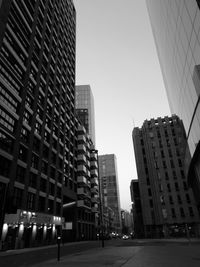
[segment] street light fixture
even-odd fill
[[[94,150],[96,149],[92,150],[92,152],[96,153],[97,157],[97,162],[98,172],[98,176],[99,192],[99,202],[100,210],[99,208],[100,214],[100,221],[101,233],[102,247],[104,247],[104,226],[103,213],[102,198],[101,190],[100,181],[99,169],[98,154],[98,150]]]

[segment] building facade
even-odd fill
[[[190,230],[192,236],[199,236],[199,225],[200,219],[194,198],[192,190],[187,187],[187,180],[184,171],[184,158],[187,142],[183,125],[181,120],[175,115],[168,117],[146,120],[141,128],[134,128],[133,133],[133,140],[136,162],[137,170],[143,221],[144,227],[145,237],[179,236],[184,235],[187,226]]]
[[[132,237],[133,235],[133,216],[132,212],[129,212],[125,210],[121,210],[121,214],[122,226],[122,234],[129,236],[127,237]]]
[[[91,140],[92,140],[94,145],[95,145],[95,116],[94,103],[94,99],[90,85],[80,85],[76,86],[76,94],[75,101],[76,111],[77,115],[82,123],[85,127],[87,132],[90,136]]]
[[[112,224],[113,228],[113,231],[119,234],[121,233],[122,224],[121,223],[121,216],[120,197],[119,193],[118,176],[117,169],[116,156],[113,154],[107,154],[105,155],[99,155],[98,159],[99,163],[99,170],[100,182],[102,198],[103,213],[107,213],[107,208],[110,208],[113,212],[113,220]]]
[[[1,0],[0,5],[0,132],[0,185],[2,206],[0,227],[1,243],[1,249],[7,249],[20,248],[52,243],[56,243],[56,235],[60,234],[60,229],[63,222],[63,205],[77,200],[76,166],[75,105],[75,38],[76,12],[72,1],[34,0],[27,1]]]
[[[183,121],[189,146],[189,149],[186,153],[186,167],[188,174],[188,183],[192,186],[196,201],[200,210],[200,124],[200,52],[200,4],[199,0],[182,1],[182,0],[173,1],[157,0],[159,1],[150,0],[146,0],[148,10],[161,68],[170,106],[172,114],[177,114]]]
[[[135,180],[132,180],[130,185],[130,189],[132,204],[133,225],[133,237],[138,238],[144,238],[144,227],[142,213],[141,198],[140,194],[139,183],[138,179],[133,179]]]
[[[77,150],[77,209],[78,217],[77,240],[92,240],[96,239],[99,232],[99,188],[98,165],[98,153],[95,149],[89,135],[86,131],[85,127],[80,124],[78,128],[78,133],[77,138],[78,143]]]

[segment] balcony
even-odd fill
[[[94,206],[94,208],[93,206],[91,210],[92,212],[93,213],[99,213],[99,209],[98,206]]]
[[[77,158],[78,163],[79,162],[86,163],[86,158],[83,154],[79,154]]]
[[[78,196],[82,196],[86,197],[90,199],[91,198],[91,194],[90,196],[88,189],[87,191],[86,188],[78,188],[77,190],[77,194]]]
[[[95,169],[93,169],[89,172],[91,173],[91,177],[98,177],[98,171]]]
[[[96,178],[92,178],[91,180],[91,184],[94,185],[98,186],[98,179]]]
[[[91,161],[90,165],[91,169],[98,169],[98,165],[96,161]]]
[[[98,203],[98,197],[95,197],[95,196],[91,198],[91,202],[94,203]]]
[[[85,135],[79,135],[77,141],[80,143],[86,143],[86,139]]]
[[[78,133],[81,134],[86,134],[86,130],[84,126],[80,125],[78,128]]]
[[[98,187],[96,186],[91,188],[91,193],[96,194],[98,194]]]
[[[77,167],[77,171],[80,173],[84,174],[85,176],[87,169],[86,171],[86,167],[85,166],[81,164],[82,165],[78,165]]]
[[[90,171],[88,169],[86,172],[87,177],[90,178],[91,176]]]
[[[90,154],[91,161],[92,160],[98,161],[97,160],[97,154],[93,152]]]
[[[77,179],[77,183],[81,184],[79,185],[87,186],[88,184],[86,177],[82,176],[78,176]]]
[[[77,202],[77,206],[78,208],[82,208],[91,209],[91,205],[89,201],[83,200],[78,200]]]
[[[79,144],[78,147],[78,151],[84,153],[86,153],[86,149],[85,145],[81,144]]]

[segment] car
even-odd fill
[[[128,235],[124,235],[123,234],[122,239],[125,240],[129,239],[129,236]]]

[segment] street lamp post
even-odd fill
[[[99,202],[100,210],[99,208],[100,214],[100,221],[101,233],[102,247],[104,247],[104,225],[103,212],[102,197],[101,191],[100,180],[99,169],[98,154],[98,150],[93,150],[94,153],[96,153],[97,157],[98,174],[99,192]]]

